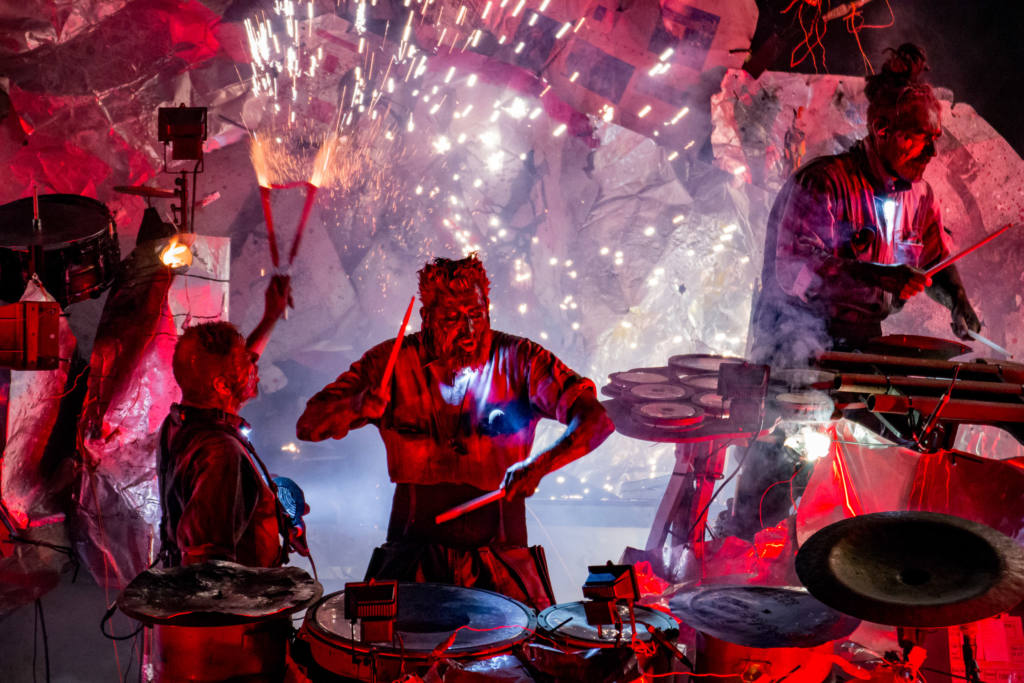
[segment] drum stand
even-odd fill
[[[722,479],[727,449],[733,439],[676,443],[675,449],[676,464],[665,493],[657,510],[645,548],[645,554],[654,567],[657,574],[668,577],[673,562],[689,547],[699,561],[703,556],[703,539],[708,511],[715,481]],[[664,545],[671,535],[668,554],[664,553]]]

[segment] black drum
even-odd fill
[[[534,667],[557,680],[572,680],[590,683],[635,680],[642,674],[663,674],[671,669],[673,656],[657,643],[647,627],[655,628],[670,642],[674,643],[678,635],[678,623],[665,613],[641,606],[634,606],[636,628],[635,641],[628,608],[625,604],[619,604],[617,608],[622,624],[621,630],[609,625],[600,627],[588,624],[583,602],[557,604],[543,610],[538,617],[537,640],[525,650]]]
[[[464,660],[483,659],[508,652],[531,636],[536,624],[534,612],[527,606],[511,598],[486,590],[430,583],[400,583],[398,588],[395,636],[392,642],[361,642],[359,623],[353,624],[344,617],[344,591],[331,594],[308,610],[298,638],[314,664],[327,672],[361,681],[391,681],[409,673],[423,674],[437,658]],[[434,653],[457,630],[456,638],[443,653]]]
[[[32,198],[24,198],[0,206],[0,297],[11,302],[19,299],[32,273],[28,272],[33,248],[40,248],[42,256],[41,280],[48,291],[63,306],[97,296],[112,283],[120,261],[120,253],[115,223],[107,207],[98,201],[87,197],[65,194],[49,194],[38,197],[41,230],[37,232],[33,226]]]

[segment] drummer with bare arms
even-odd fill
[[[597,399],[594,383],[572,371],[553,354],[532,341],[489,328],[489,282],[481,260],[473,255],[459,260],[436,258],[419,271],[422,331],[403,337],[391,381],[381,384],[394,339],[375,346],[310,400],[296,427],[300,440],[343,439],[349,430],[373,423],[385,443],[390,478],[396,485],[386,543],[374,550],[366,578],[436,582],[495,590],[541,609],[554,602],[542,547],[528,547],[525,517],[525,498],[533,494],[543,477],[598,447],[613,431],[612,422]],[[437,514],[499,488],[504,498],[446,523],[435,524]],[[566,431],[549,449],[531,454],[536,427],[543,417],[566,424]]]

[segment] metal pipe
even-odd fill
[[[959,368],[959,374],[971,378],[989,379],[994,376],[1011,383],[1024,383],[1024,365],[1007,361],[960,363],[949,361],[885,355],[848,352],[829,351],[821,354],[816,361],[819,366],[830,368],[834,366],[851,366],[872,369],[876,367],[897,368],[904,374],[927,375],[933,377],[951,377]]]
[[[949,401],[942,410],[940,420],[959,421],[987,424],[1006,422],[1024,422],[1024,404],[1018,405],[997,402],[956,399]],[[868,397],[867,406],[873,412],[888,414],[908,414],[912,409],[926,415],[931,414],[942,397],[904,396],[878,394]]]
[[[834,389],[843,392],[878,394],[886,393],[889,388],[944,392],[950,389],[950,381],[940,379],[874,374],[844,373],[836,376],[834,380]],[[1024,396],[1024,384],[995,381],[957,380],[953,383],[953,393],[979,393],[1018,397]]]

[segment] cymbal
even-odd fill
[[[117,598],[117,605],[123,613],[143,623],[182,626],[222,626],[249,623],[296,612],[322,596],[322,586],[304,571],[298,567],[256,568],[219,560],[212,560],[200,564],[164,569],[150,569],[136,576]]]
[[[113,187],[114,191],[123,194],[157,198],[173,198],[177,196],[174,190],[144,186],[126,186],[120,185]]]
[[[928,628],[956,625],[981,620],[1012,608],[1024,599],[1024,549],[1010,538],[988,526],[954,516],[930,512],[884,512],[858,516],[829,525],[812,535],[801,547],[796,558],[796,571],[801,581],[815,597],[831,607],[864,620],[887,625]]]
[[[703,586],[677,594],[670,599],[669,603],[672,613],[695,629],[719,639],[747,647],[764,648],[793,647],[813,647],[848,636],[856,629],[860,621],[823,604],[802,587],[773,587],[738,585],[734,586]]]

